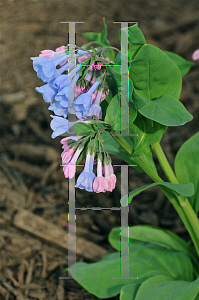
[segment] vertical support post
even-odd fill
[[[128,227],[128,236],[121,235],[121,277],[112,277],[112,279],[137,279],[137,277],[129,277],[129,247],[128,243],[129,235],[128,216],[129,212],[129,205],[125,207],[121,206],[121,230],[126,228],[127,229]],[[129,165],[121,165],[121,198],[124,196],[128,194],[128,169]]]
[[[69,179],[69,199],[68,204],[69,202],[68,224],[68,268],[72,266],[72,264],[75,271],[75,275],[76,273],[76,226],[75,203],[75,177],[71,178],[73,179]],[[75,25],[77,23],[85,23],[83,22],[70,22],[64,21],[66,22],[59,22],[62,23],[69,23],[68,41],[69,47],[69,64],[70,64],[72,58],[72,63],[74,59],[74,58],[76,42]],[[70,110],[70,114],[68,113],[69,129],[73,123],[76,122],[76,105],[74,109],[73,108],[73,97],[71,97],[72,93],[71,92],[72,87],[69,84],[68,112]],[[73,277],[68,272],[68,277],[61,277],[58,279],[72,279]],[[70,71],[68,72],[69,80],[70,82],[71,78],[72,80]],[[76,59],[74,65],[76,68]]]
[[[127,30],[127,35],[123,29],[123,28],[128,28],[128,24],[131,23],[138,23],[136,22],[112,22],[115,23],[121,23],[121,130],[122,128],[121,132],[122,133],[117,135],[124,136],[137,136],[137,134],[129,134],[129,65],[128,63],[129,59],[128,54],[128,32]]]

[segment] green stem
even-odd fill
[[[179,183],[165,155],[159,143],[159,142],[152,144],[151,147],[152,149],[156,155],[163,170],[169,181],[173,183]]]
[[[185,226],[188,231],[193,242],[198,255],[199,257],[199,243],[197,235],[197,228],[195,232],[193,225],[191,227],[190,221],[190,217],[194,215],[195,214],[188,200],[183,200],[183,202],[184,206],[182,207],[179,203],[179,195],[176,193],[163,186],[160,186],[160,188],[169,200],[174,207],[178,213]],[[147,164],[140,155],[136,157],[133,157],[134,160],[143,170],[154,182],[163,182],[163,181]],[[132,154],[132,149],[129,144],[128,144],[118,135],[116,135],[116,131],[112,130],[110,131],[109,131],[112,136],[129,154]],[[194,224],[196,225],[198,221],[194,220]],[[162,163],[164,165],[164,169],[166,172],[166,166]],[[175,176],[174,174],[170,175],[171,176]],[[185,211],[185,206],[186,208],[186,214]],[[169,164],[170,170],[171,168]],[[173,183],[177,183],[176,181]]]
[[[179,202],[179,206],[181,206],[183,211],[187,218],[189,222],[189,232],[193,232],[191,237],[195,246],[198,255],[199,257],[199,221],[196,214],[193,209],[188,199],[180,195],[176,194],[176,198],[177,197]],[[170,182],[174,183],[179,184],[179,183],[162,149],[159,143],[160,142],[158,142],[154,144],[153,143],[152,148],[156,155],[165,174]],[[186,225],[187,231],[188,229]]]
[[[114,139],[130,154],[132,154],[133,151],[130,145],[125,141],[121,138],[120,137],[115,131],[111,129],[110,131],[109,129],[109,132]]]

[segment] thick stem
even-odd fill
[[[196,214],[193,209],[188,199],[180,195],[176,194],[177,199],[178,197],[179,204],[184,212],[189,222],[189,227],[190,225],[191,229],[195,236],[195,238],[193,241],[197,252],[199,257],[199,221]],[[173,183],[180,184],[179,183],[169,163],[168,162],[166,157],[159,143],[160,142],[158,142],[154,144],[153,143],[152,148],[156,155],[165,174],[169,180],[169,181]]]
[[[199,228],[197,224],[199,224],[199,222],[188,200],[183,198],[182,200],[179,195],[176,193],[163,186],[160,186],[160,188],[166,196],[170,201],[178,213],[187,230],[188,231],[193,242],[198,255],[199,257],[199,244],[198,233],[197,233]],[[143,170],[154,182],[163,182],[163,181],[147,164],[140,155],[136,157],[133,157],[134,160]],[[132,154],[132,150],[130,146],[118,135],[114,135],[117,133],[111,129],[110,133],[113,137],[128,153]],[[170,166],[167,162],[167,166],[169,165],[169,172],[170,172],[169,176],[170,180],[171,178],[175,180],[176,181],[172,183],[178,183],[176,178],[174,179],[175,176]],[[167,171],[167,170],[164,164],[161,159],[162,166],[163,165],[164,166],[164,170]],[[194,220],[194,221],[189,219],[193,216]],[[183,206],[179,204],[183,202]],[[165,162],[166,157],[163,161]],[[196,228],[193,227],[196,226]]]
[[[152,149],[156,155],[163,170],[169,181],[173,183],[179,183],[165,155],[159,143],[159,142],[152,144],[151,147]]]

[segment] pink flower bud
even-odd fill
[[[198,49],[194,51],[192,55],[192,59],[195,61],[199,60],[199,49]]]

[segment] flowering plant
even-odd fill
[[[107,28],[104,20],[104,28],[102,33],[85,33],[84,36],[93,41],[80,47],[76,46],[78,50],[71,58],[67,53],[69,48],[64,46],[58,48],[54,51],[48,50],[41,51],[40,57],[33,57],[33,67],[39,77],[46,84],[36,89],[43,97],[45,101],[50,103],[49,110],[53,111],[51,126],[53,131],[52,138],[62,135],[61,143],[63,150],[62,155],[63,171],[66,178],[74,177],[77,165],[86,154],[86,161],[84,170],[77,179],[76,187],[91,192],[102,192],[111,191],[115,188],[116,180],[109,154],[117,155],[129,164],[138,164],[135,168],[149,175],[155,183],[135,189],[120,199],[122,207],[129,205],[133,198],[143,191],[156,185],[163,191],[180,216],[191,238],[191,242],[187,243],[176,235],[167,230],[152,226],[144,225],[135,226],[128,228],[113,228],[109,235],[109,242],[118,252],[109,254],[99,262],[91,264],[80,262],[67,269],[71,275],[75,275],[76,267],[78,276],[86,278],[75,278],[86,290],[100,298],[109,298],[120,294],[120,300],[140,300],[173,299],[178,300],[199,299],[199,266],[198,262],[199,250],[199,221],[197,217],[199,206],[199,132],[193,136],[180,147],[175,159],[174,172],[169,164],[159,143],[168,126],[177,126],[182,125],[192,120],[192,116],[179,100],[182,86],[182,78],[194,64],[173,53],[161,50],[153,45],[147,44],[143,34],[136,24],[119,30],[120,43],[122,34],[128,36],[129,44],[128,56],[129,60],[128,88],[129,123],[121,126],[120,121],[120,96],[124,94],[121,85],[121,76],[126,76],[121,73],[121,56],[125,54],[118,50],[116,58],[113,49],[107,39]],[[136,276],[136,279],[122,278],[120,280],[111,278],[120,276],[120,231],[122,236],[128,237],[129,250],[129,276]],[[157,157],[169,181],[165,183],[159,176],[152,155],[152,150]],[[68,113],[76,112],[77,120],[71,124],[67,119]],[[120,131],[128,127],[130,135],[120,137]],[[97,163],[97,177],[93,171],[93,163]],[[99,46],[92,48],[92,43]],[[122,105],[128,105],[123,101]]]

